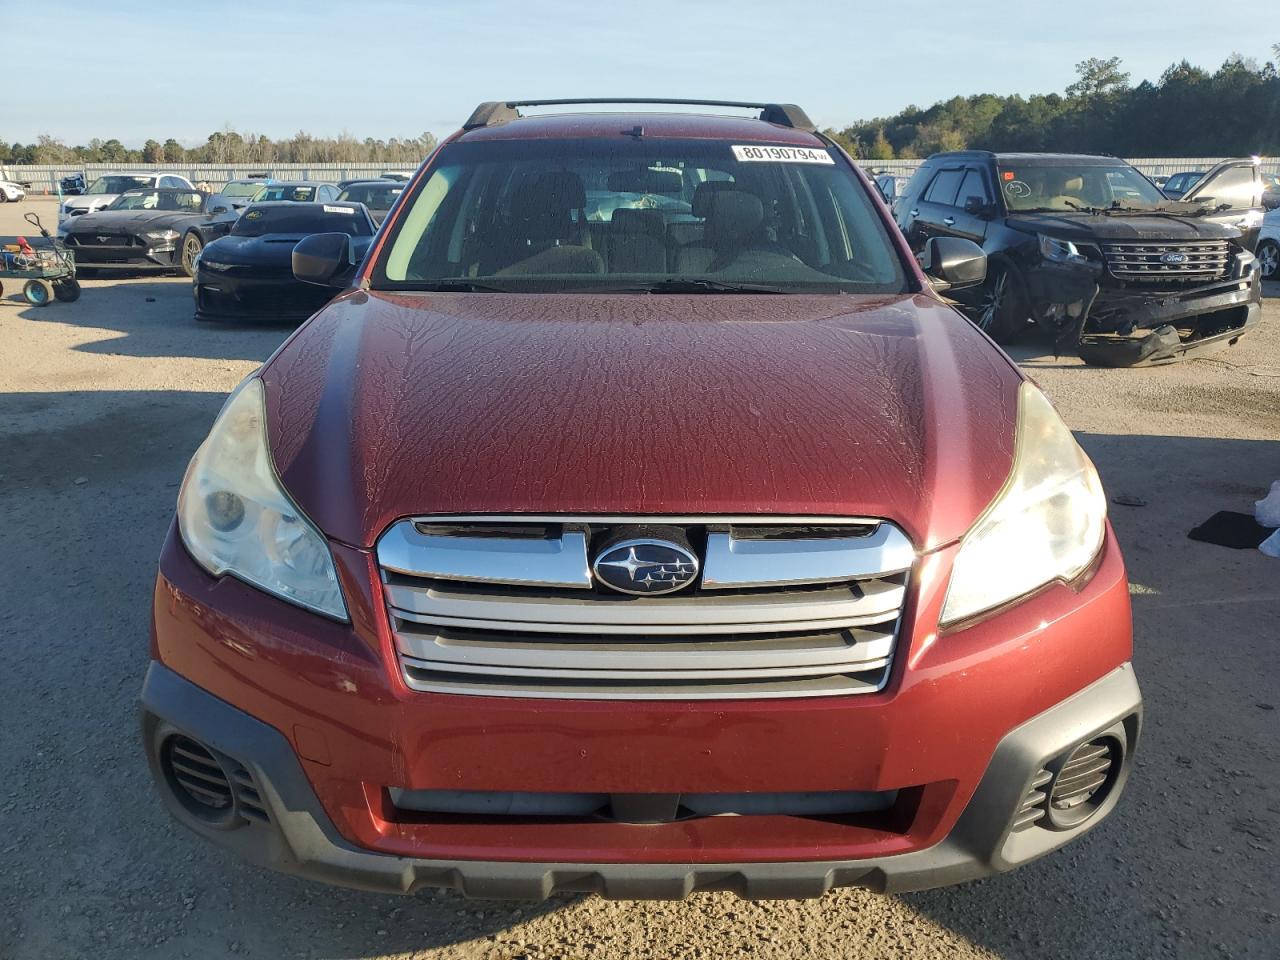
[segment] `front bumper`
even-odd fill
[[[697,890],[728,890],[748,899],[815,898],[838,886],[862,886],[885,892],[917,890],[968,881],[1008,870],[1052,851],[1092,828],[1112,810],[1125,784],[1141,722],[1141,695],[1129,663],[1008,733],[998,744],[989,766],[960,819],[941,843],[917,852],[862,860],[729,863],[596,863],[436,860],[380,854],[356,847],[340,836],[319,802],[288,740],[273,728],[209,694],[161,665],[152,663],[143,688],[141,711],[144,741],[154,777],[164,785],[158,746],[176,731],[209,745],[225,766],[247,769],[268,819],[246,818],[231,829],[210,827],[189,815],[166,786],[160,789],[177,820],[258,865],[330,883],[390,893],[412,893],[423,888],[451,888],[474,898],[543,899],[555,893],[590,892],[618,899],[680,899]],[[1089,821],[1065,831],[1038,825],[1015,833],[1011,824],[1038,771],[1075,746],[1107,733],[1124,743],[1124,762],[1105,800]]]
[[[300,610],[231,578],[212,579],[194,564],[171,528],[154,597],[153,665],[142,700],[147,749],[153,763],[167,731],[183,732],[249,772],[270,818],[225,831],[192,820],[170,794],[166,801],[183,822],[259,863],[345,885],[408,893],[419,886],[453,886],[475,896],[540,897],[556,890],[597,890],[611,896],[677,897],[694,888],[730,888],[750,897],[819,895],[831,886],[857,884],[893,890],[948,884],[1010,868],[1066,842],[1101,819],[1124,783],[1118,780],[1104,810],[1076,831],[1036,826],[1011,834],[1011,820],[1044,762],[1105,729],[1125,745],[1125,770],[1138,732],[1141,699],[1132,680],[1128,586],[1118,549],[1110,535],[1092,579],[1078,586],[1056,585],[992,618],[939,638],[934,627],[944,597],[952,547],[923,559],[905,612],[893,677],[884,691],[857,696],[759,701],[564,701],[417,693],[399,675],[375,560],[366,551],[332,543],[352,622],[340,625]],[[644,825],[607,820],[415,815],[393,807],[391,789],[649,794],[894,791],[911,801],[878,820],[791,816],[702,816]]]
[[[263,276],[248,275],[240,267],[236,273],[219,273],[200,266],[195,282],[194,292],[196,319],[209,320],[230,319],[234,320],[253,319],[302,322],[322,307],[337,292],[296,281],[290,272]]]
[[[1044,263],[1027,273],[1033,316],[1050,327],[1078,337],[1079,353],[1087,362],[1101,366],[1122,367],[1167,363],[1210,352],[1232,344],[1261,318],[1261,281],[1259,268],[1250,260],[1241,259],[1230,278],[1194,287],[1150,290],[1135,284],[1120,286],[1100,282],[1103,273],[1095,264],[1080,268]]]
[[[161,242],[148,246],[138,244],[121,245],[84,245],[76,244],[69,247],[75,251],[76,261],[82,267],[97,269],[172,269],[176,267],[177,248],[175,242]]]

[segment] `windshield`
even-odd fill
[[[1168,203],[1167,198],[1137,170],[1125,164],[1022,164],[1001,162],[999,166],[1000,184],[1009,211],[1062,210],[1097,208],[1109,208],[1114,204],[1156,206]]]
[[[135,190],[121,195],[111,202],[106,209],[111,210],[140,210],[185,211],[199,212],[203,206],[204,198],[198,191],[168,190],[151,190],[139,191]]]
[[[129,190],[148,187],[152,184],[151,178],[142,176],[110,175],[96,179],[85,192],[89,194],[118,194]]]
[[[341,232],[356,236],[368,235],[372,232],[365,215],[356,207],[327,204],[309,204],[297,206],[250,207],[239,217],[231,231],[232,235],[253,237],[274,234],[304,235],[329,232]]]
[[[339,195],[338,200],[364,203],[369,209],[382,210],[389,210],[404,188],[403,184],[389,182],[382,184],[361,184],[351,185]]]
[[[254,200],[259,202],[283,200],[297,202],[310,202],[316,199],[316,187],[312,185],[273,184],[264,187],[254,195]]]
[[[265,185],[261,181],[234,181],[225,185],[220,192],[222,196],[230,198],[254,197]]]
[[[374,286],[405,289],[459,288],[551,292],[622,291],[733,292],[744,289],[780,292],[901,292],[907,288],[902,265],[867,192],[843,160],[820,148],[799,148],[698,139],[628,139],[527,140],[453,144],[442,149],[429,179],[414,191],[374,269]]]

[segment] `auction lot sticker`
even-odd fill
[[[733,145],[732,150],[737,160],[743,162],[782,162],[821,164],[834,165],[834,160],[827,151],[817,148],[791,147],[762,145]]]

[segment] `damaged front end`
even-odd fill
[[[1163,364],[1229,346],[1259,319],[1261,311],[1261,272],[1251,252],[1227,238],[1186,241],[1135,240],[1069,244],[1041,237],[1042,260],[1026,276],[1034,320],[1053,333],[1059,354],[1074,345],[1087,364],[1114,367]]]

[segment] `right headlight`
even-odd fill
[[[1055,580],[1069,582],[1087,570],[1099,552],[1105,535],[1106,501],[1095,468],[1043,393],[1028,381],[1020,386],[1013,467],[1004,487],[963,538],[955,558],[950,583],[940,619],[942,626],[955,623],[1022,597]]]
[[[213,576],[230,574],[290,602],[342,621],[349,620],[328,543],[288,496],[276,476],[266,436],[264,394],[261,380],[254,376],[245,381],[228,399],[207,437],[191,461],[178,500],[178,523],[181,537],[192,557]]]

